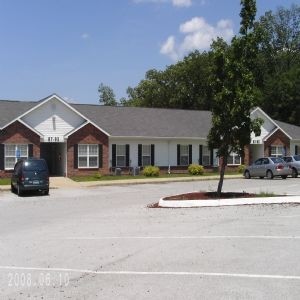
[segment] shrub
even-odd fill
[[[243,174],[245,170],[246,166],[245,168],[245,165],[239,165],[238,168],[238,173],[239,173]]]
[[[159,176],[160,170],[157,166],[145,166],[143,170],[143,175],[147,177],[155,177]]]
[[[94,174],[94,178],[97,179],[101,179],[102,175],[99,171],[99,174],[98,172]]]
[[[204,167],[201,165],[196,164],[192,164],[188,166],[188,170],[189,174],[194,175],[203,175],[204,171]]]

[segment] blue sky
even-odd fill
[[[211,40],[218,35],[228,40],[239,31],[240,0],[234,0],[0,0],[0,99],[25,100],[39,100],[53,93],[57,93],[68,101],[80,103],[98,103],[98,87],[101,82],[112,87],[118,99],[126,95],[127,86],[135,87],[149,69],[162,69],[180,59],[191,50],[198,49],[202,51],[208,48]],[[299,4],[299,0],[257,0],[258,17],[268,10],[275,11],[279,6],[290,7],[293,2]]]

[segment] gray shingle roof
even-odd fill
[[[0,128],[1,128],[20,116],[30,109],[38,104],[38,102],[34,102],[16,101],[4,100],[0,100]]]
[[[293,125],[283,122],[275,120],[274,120],[277,125],[285,131],[285,132],[291,136],[293,140],[300,140],[300,127],[298,126]]]
[[[94,105],[72,105],[74,108],[112,136],[141,137],[181,137],[185,138],[189,137],[196,138],[206,138],[207,135],[211,126],[211,113],[208,111],[195,111],[187,110],[165,109],[126,107],[114,107]]]
[[[121,137],[151,137],[164,138],[168,137],[185,138],[206,138],[211,127],[211,112],[207,111],[201,111],[170,109],[142,108],[134,107],[115,107],[84,104],[69,104],[75,109],[102,129],[112,136]],[[42,101],[34,102],[0,100],[0,129],[40,103]],[[292,125],[279,121],[275,121],[281,128],[295,140],[300,140],[300,127]]]

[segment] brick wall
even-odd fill
[[[99,172],[104,175],[105,174],[109,174],[109,161],[108,136],[91,124],[87,124],[86,126],[77,131],[68,138],[67,145],[67,162],[68,168],[67,172],[69,177],[79,175],[77,176],[91,175],[96,173],[94,172]],[[101,169],[96,168],[90,169],[82,169],[80,168],[74,169],[74,144],[103,144],[103,165]]]
[[[282,146],[286,147],[286,154],[289,155],[290,153],[290,140],[281,130],[277,130],[274,134],[269,137],[267,141],[264,142],[264,155],[266,156],[270,156],[270,146]]]
[[[244,147],[244,157],[242,159],[242,164],[246,165],[250,165],[248,164],[252,163],[252,155],[250,149],[250,145],[248,145]]]
[[[0,144],[33,144],[33,156],[36,157],[40,157],[40,136],[18,121],[16,121],[4,129],[0,132]],[[11,171],[8,171],[0,170],[0,176],[3,177],[10,177],[10,175]]]

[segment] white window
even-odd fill
[[[126,145],[116,145],[116,166],[119,167],[125,167],[126,165]]]
[[[281,157],[285,155],[284,147],[280,145],[281,146],[273,146],[272,144],[271,149],[271,156],[274,157]]]
[[[13,169],[15,164],[19,159],[28,158],[28,145],[26,144],[5,144],[5,168],[6,170],[10,170]]]
[[[180,165],[185,166],[189,165],[189,145],[180,145]]]
[[[142,145],[142,165],[145,166],[151,165],[151,145]]]
[[[203,146],[202,149],[202,165],[205,166],[209,166],[210,164],[210,151],[208,147],[209,146]]]
[[[96,144],[88,144],[90,145],[83,144],[79,144],[78,147],[78,167],[81,168],[98,168],[99,150],[98,145]]]
[[[240,165],[241,163],[241,156],[238,154],[233,152],[231,153],[230,154],[227,159],[227,164],[230,165]]]

